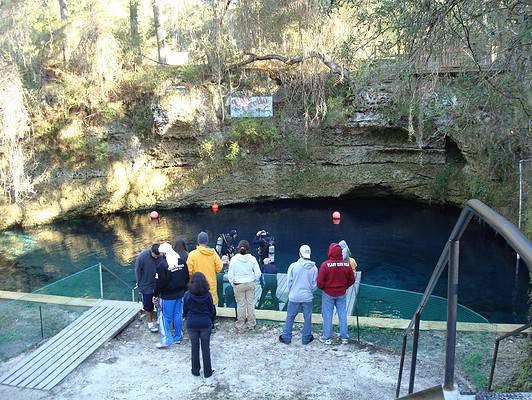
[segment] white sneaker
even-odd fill
[[[349,339],[341,339],[341,343],[344,344],[348,344],[349,343]]]
[[[148,323],[148,327],[149,331],[153,333],[157,333],[159,330],[158,331],[158,326],[154,323]]]
[[[156,344],[156,347],[159,349],[164,349],[169,347],[169,345],[164,344],[159,342],[159,343]]]
[[[327,345],[331,345],[332,344],[332,340],[330,339],[326,339],[320,336],[319,339],[319,341]]]

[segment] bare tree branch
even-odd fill
[[[304,62],[306,60],[314,58],[318,59],[331,70],[331,72],[349,80],[353,80],[350,71],[338,64],[328,56],[316,51],[310,51],[301,54],[295,57],[289,58],[278,54],[256,55],[252,53],[245,53],[248,57],[247,59],[229,66],[225,69],[227,73],[240,68],[246,65],[259,61],[264,61],[275,60],[291,66],[295,64]]]

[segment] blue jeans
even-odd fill
[[[170,345],[174,342],[180,342],[182,339],[182,298],[174,300],[159,299],[160,309],[160,321],[161,343],[164,345]],[[173,322],[174,333],[172,336],[171,326]]]
[[[304,325],[302,331],[302,344],[308,344],[312,335],[312,324],[311,320],[312,316],[312,310],[313,302],[293,302],[289,301],[287,308],[287,315],[282,335],[283,339],[288,343],[290,343],[292,338],[292,329],[295,318],[302,308],[304,320]]]
[[[333,332],[333,319],[334,307],[336,307],[339,321],[340,333],[340,339],[349,339],[347,321],[346,294],[336,297],[330,296],[322,290],[322,306],[323,328],[322,339],[331,339]]]

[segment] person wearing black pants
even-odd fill
[[[213,321],[216,311],[212,296],[209,291],[209,285],[204,275],[200,271],[193,274],[189,284],[189,291],[185,293],[183,301],[183,312],[186,319],[186,324],[188,333],[191,343],[191,373],[195,376],[200,376],[200,367],[199,350],[201,346],[203,365],[203,373],[205,378],[211,377],[214,371],[211,366],[210,349],[210,339]]]
[[[210,342],[211,328],[207,328],[203,329],[188,329],[188,333],[191,341],[191,366],[192,364],[191,373],[195,376],[200,376],[200,360],[199,356],[200,342],[201,344],[201,348],[203,364],[204,376],[206,378],[212,376],[212,369],[210,355]]]

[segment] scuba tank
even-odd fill
[[[223,238],[222,235],[219,235],[219,236],[216,243],[215,249],[218,254],[219,255],[221,256],[223,242]]]
[[[273,242],[270,242],[270,244],[268,248],[268,258],[270,258],[271,262],[274,263],[275,261],[275,246]]]

